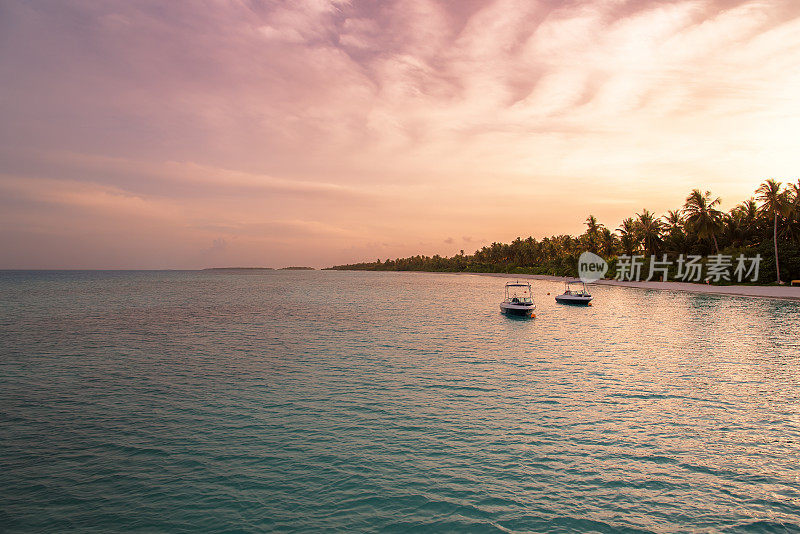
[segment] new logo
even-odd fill
[[[579,277],[583,282],[588,283],[594,282],[603,278],[608,270],[608,264],[603,258],[593,253],[587,251],[582,253],[579,258],[578,265],[578,271]]]

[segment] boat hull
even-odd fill
[[[556,302],[563,304],[583,306],[588,306],[591,302],[593,297],[586,297],[571,295],[559,295],[555,297]]]
[[[535,309],[535,305],[529,306],[524,306],[520,305],[510,304],[501,303],[500,308],[502,313],[509,315],[520,316],[532,316]]]

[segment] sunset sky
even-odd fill
[[[612,229],[642,207],[660,213],[680,206],[691,188],[700,187],[721,196],[726,209],[748,197],[764,178],[795,179],[800,173],[800,0],[575,0],[245,1],[0,1],[0,268],[198,268],[214,266],[316,266],[418,254],[469,252],[493,241],[581,232],[589,212]]]

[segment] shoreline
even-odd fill
[[[621,281],[604,279],[588,284],[624,287],[647,290],[658,290],[677,291],[693,293],[764,298],[800,301],[800,287],[780,286],[733,285],[721,286],[684,282],[634,281]],[[563,282],[566,277],[545,275],[494,273],[458,272],[449,274],[487,276],[498,277]]]

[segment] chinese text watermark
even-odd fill
[[[757,282],[761,260],[760,253],[753,257],[747,257],[742,254],[735,258],[731,255],[717,254],[708,256],[706,262],[702,262],[702,256],[681,254],[674,260],[669,260],[665,254],[660,259],[654,255],[650,256],[649,266],[645,270],[644,255],[620,255],[617,260],[615,279],[621,281],[641,281],[646,274],[645,280],[669,281],[670,271],[674,267],[675,279],[685,282],[699,282],[703,281],[716,283],[724,281],[749,282]]]

